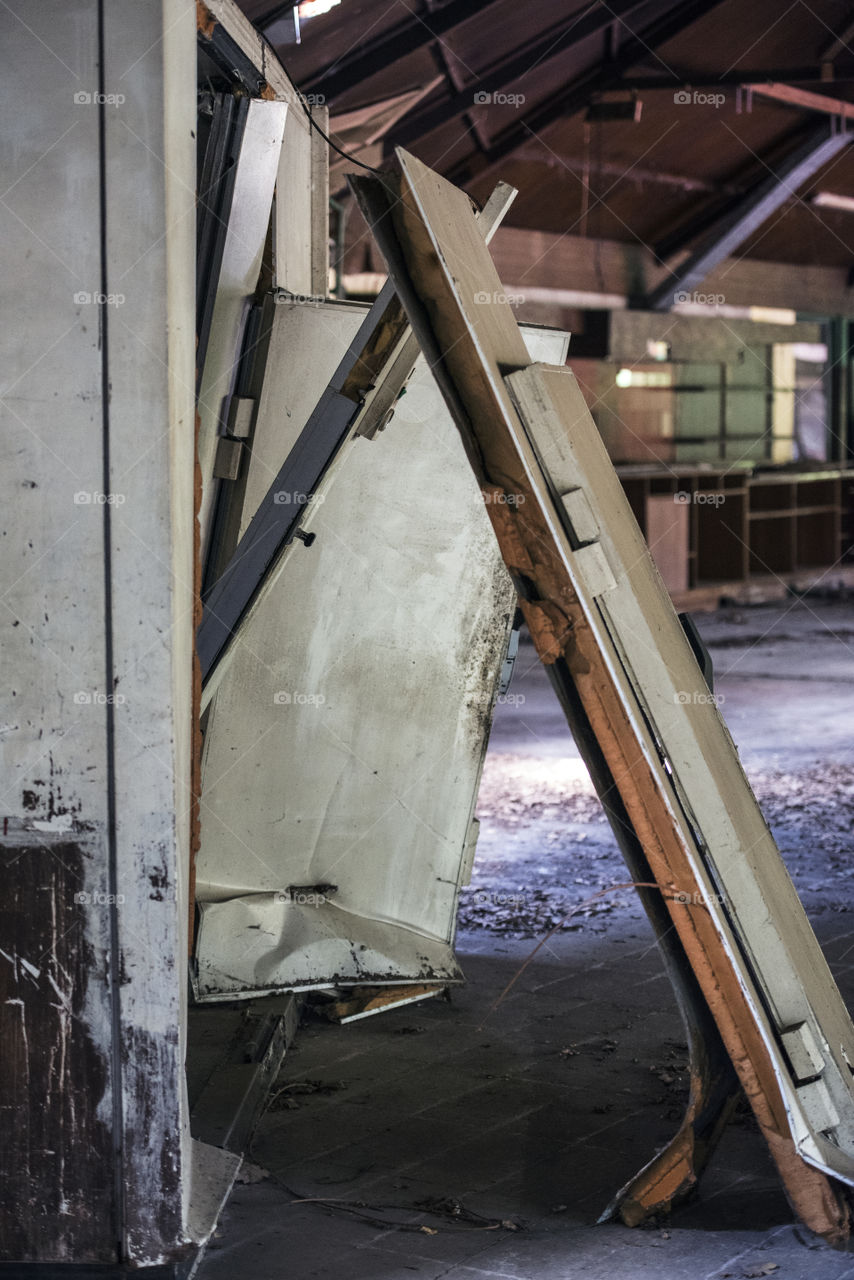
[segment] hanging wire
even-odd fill
[[[359,160],[354,156],[341,148],[326,134],[313,117],[311,109],[306,100],[305,96],[294,81],[285,65],[281,63],[288,80],[293,88],[308,119],[311,127],[324,139],[328,146],[349,162],[358,166],[381,177],[386,177],[383,171]]]

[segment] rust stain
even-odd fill
[[[807,1226],[834,1244],[847,1238],[850,1220],[843,1198],[829,1178],[802,1161],[789,1134],[786,1114],[773,1064],[709,913],[693,911],[669,894],[665,894],[668,910],[773,1157],[793,1207]],[[620,793],[658,883],[665,889],[675,881],[692,900],[695,891],[702,900],[702,888],[696,880],[648,765],[627,755],[623,746],[634,739],[616,690],[593,672],[578,677],[578,689],[614,777],[618,779]]]
[[[216,20],[214,16],[203,2],[203,0],[196,0],[196,10],[197,28],[200,34],[209,40],[212,38],[214,29],[216,25]]]
[[[519,603],[539,657],[545,665],[550,665],[563,656],[568,642],[568,633],[573,625],[558,608],[546,600],[532,601],[520,599]]]
[[[698,1182],[694,1154],[694,1133],[690,1122],[686,1121],[670,1144],[651,1161],[633,1182],[620,1207],[620,1217],[627,1226],[636,1226],[653,1214],[669,1211],[674,1201],[688,1195]]]
[[[534,566],[511,511],[506,502],[507,496],[505,490],[499,485],[483,483],[481,488],[487,513],[500,545],[505,564],[520,573],[531,576],[534,572]]]

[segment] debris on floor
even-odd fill
[[[358,986],[334,992],[319,991],[311,994],[309,1002],[313,1011],[333,1022],[346,1023],[402,1006],[433,998],[447,993],[447,986],[439,984],[408,984],[393,986]]]
[[[532,759],[503,752],[487,756],[477,810],[483,827],[471,884],[460,893],[459,925],[517,938],[537,938],[556,926],[565,931],[605,927],[613,916],[641,918],[634,890],[620,890],[578,908],[591,895],[625,878],[625,866],[589,779],[572,755],[543,763],[539,783]],[[813,910],[845,913],[852,909],[845,894],[829,898],[821,889],[830,882],[849,884],[854,876],[850,856],[854,816],[854,781],[847,767],[824,761],[798,770],[748,767],[749,779],[801,896],[811,901],[814,894],[823,895]]]
[[[298,1098],[308,1095],[319,1094],[323,1096],[328,1096],[348,1087],[346,1081],[325,1081],[314,1079],[287,1083],[278,1088],[273,1094],[267,1105],[266,1110],[298,1110],[301,1105]]]

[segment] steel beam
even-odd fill
[[[661,285],[648,297],[648,309],[668,311],[677,300],[677,295],[690,294],[720,262],[729,256],[753,234],[801,186],[849,143],[854,135],[834,130],[827,125],[823,125],[792,150],[721,222],[699,248]]]
[[[742,166],[737,176],[740,181],[718,182],[714,189],[714,199],[706,202],[676,223],[652,246],[656,257],[663,263],[689,247],[702,236],[711,237],[713,231],[736,215],[755,188],[754,173],[746,174]],[[787,156],[814,136],[814,122],[792,130],[771,149],[757,156],[760,165],[770,172],[786,161]]]

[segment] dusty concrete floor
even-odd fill
[[[472,885],[464,894],[458,949],[469,982],[449,1002],[433,1001],[342,1027],[307,1021],[279,1079],[280,1094],[257,1128],[248,1183],[237,1186],[198,1274],[201,1280],[249,1276],[256,1280],[306,1280],[310,1277],[541,1280],[627,1276],[630,1280],[778,1276],[783,1280],[854,1279],[854,1256],[836,1253],[797,1227],[749,1113],[729,1128],[695,1201],[650,1230],[595,1224],[612,1195],[673,1133],[686,1095],[682,1029],[649,927],[631,890],[607,895],[575,915],[572,908],[627,875],[541,669],[524,645],[508,700],[498,710],[478,808],[483,827]],[[854,1003],[854,687],[854,608],[847,603],[809,600],[697,618],[712,650],[724,714],[846,999]],[[544,932],[563,923],[496,1009],[495,1002]]]

